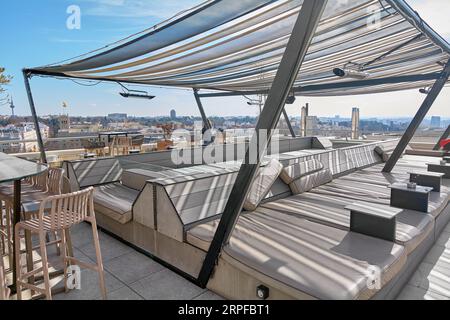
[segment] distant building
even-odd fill
[[[314,136],[317,131],[318,131],[319,127],[319,121],[317,116],[307,116],[306,119],[306,136]]]
[[[306,133],[307,127],[307,119],[309,112],[309,104],[306,104],[306,106],[302,107],[301,112],[301,122],[300,126],[301,130],[301,134],[300,132],[301,137],[306,137],[307,135],[307,131]]]
[[[114,114],[109,114],[108,117],[111,120],[117,122],[123,122],[127,120],[128,119],[128,115],[123,113],[112,113]]]
[[[435,129],[441,128],[441,117],[439,116],[433,116],[431,119],[431,121],[430,128]]]
[[[360,123],[360,112],[359,108],[353,108],[352,111],[352,133],[351,138],[354,139],[359,139]]]
[[[5,153],[18,153],[20,150],[20,145],[17,143],[13,144],[8,141],[16,140],[9,137],[1,137],[0,135],[0,152]]]
[[[176,110],[171,110],[170,113],[170,118],[173,120],[177,119],[177,115]]]
[[[60,115],[59,118],[59,129],[64,131],[68,131],[70,128],[70,119],[69,115]]]
[[[24,122],[19,124],[13,125],[9,125],[4,128],[0,128],[0,140],[3,140],[0,144],[0,151],[10,153],[25,152],[35,152],[38,148],[37,141],[37,136],[35,128],[33,123]],[[40,128],[43,139],[47,139],[49,134],[49,127],[44,124],[39,123]],[[16,141],[15,143],[11,143],[11,141]]]

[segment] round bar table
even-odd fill
[[[47,166],[39,164],[1,153],[0,154],[0,183],[14,182],[13,228],[13,238],[14,240],[15,226],[21,219],[21,184],[23,179],[39,175],[47,171],[48,170]],[[15,246],[13,246],[13,259],[12,263],[13,283],[11,289],[15,294],[16,284],[15,251]]]

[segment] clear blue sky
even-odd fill
[[[2,0],[0,19],[1,40],[0,45],[0,64],[15,78],[8,90],[14,97],[17,114],[30,114],[24,88],[21,69],[25,67],[34,67],[60,61],[84,53],[120,39],[149,27],[175,14],[200,2],[201,0],[43,0],[36,1],[23,0]],[[180,114],[198,115],[192,92],[166,89],[150,89],[158,98],[152,101],[126,100],[117,95],[120,90],[116,85],[104,84],[94,87],[82,87],[68,81],[34,78],[32,84],[39,115],[60,113],[63,100],[67,102],[73,115],[103,115],[114,112],[126,112],[131,115],[150,116],[167,114],[173,107]],[[389,116],[412,115],[423,98],[417,91],[401,93],[342,98],[310,99],[298,99],[297,103],[288,110],[290,114],[298,116],[301,104],[308,100],[312,105],[313,112],[318,115],[349,114],[353,106],[360,106],[363,116]],[[450,39],[450,23],[447,16],[450,11],[450,0],[410,0],[410,2],[433,27]],[[244,99],[239,98],[205,100],[205,108],[210,115],[256,115],[256,109],[247,106]],[[74,4],[80,6],[82,11],[81,30],[70,30],[66,29],[67,7]],[[450,95],[450,88],[447,88],[432,110],[433,114],[450,117],[449,99]],[[1,107],[0,114],[10,113],[8,109]]]

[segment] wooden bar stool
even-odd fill
[[[4,202],[4,207],[1,211],[2,214],[0,228],[1,247],[0,254],[9,256],[9,262],[13,261],[13,250],[12,227],[12,207],[9,202]]]
[[[9,300],[10,294],[11,292],[7,285],[6,278],[6,272],[4,266],[4,262],[3,260],[4,254],[0,254],[0,301],[3,300]],[[2,237],[6,237],[6,233],[4,230],[0,229],[0,234]],[[0,244],[2,251],[5,249],[3,242]]]
[[[3,202],[0,202],[0,254],[2,255],[6,255],[7,253],[8,246],[7,242],[9,239],[8,240],[7,227],[7,219],[8,219],[7,215],[6,208],[4,210]]]
[[[2,253],[8,249],[8,251],[11,255],[12,260],[12,253],[12,212],[14,193],[14,189],[12,184],[5,184],[0,186],[0,200],[1,220],[0,225],[3,229],[6,235],[1,235],[1,242],[3,246]],[[48,172],[43,173],[43,174],[29,178],[27,178],[22,181],[21,192],[22,195],[35,195],[40,193],[47,192],[48,188],[47,184],[48,178]]]
[[[44,294],[47,300],[51,300],[52,298],[49,273],[48,260],[45,236],[47,232],[59,232],[61,235],[62,256],[64,264],[64,269],[65,281],[67,278],[69,265],[76,265],[80,267],[87,268],[98,272],[100,288],[104,299],[106,299],[106,289],[104,279],[104,272],[94,209],[93,194],[93,187],[82,191],[64,195],[52,196],[42,201],[37,218],[33,218],[19,223],[15,226],[16,230],[16,235],[14,244],[16,249],[17,296],[20,301],[22,297],[21,292],[23,287]],[[93,237],[97,261],[96,265],[88,264],[80,261],[68,255],[67,239],[66,233],[73,226],[83,222],[89,222],[92,227]],[[42,266],[23,274],[22,270],[20,248],[20,231],[28,231],[38,235],[42,262]],[[28,279],[42,272],[43,274],[44,288],[28,283]],[[68,291],[67,282],[64,282],[65,288]]]
[[[39,192],[43,192],[47,191],[48,176],[48,172],[44,172],[43,174],[29,178],[23,180],[21,184],[21,193],[24,194]],[[13,188],[13,184],[6,184],[0,186],[0,201],[6,201],[10,200],[13,196],[14,192]]]
[[[27,180],[22,184],[22,220],[27,220],[32,218],[36,218],[39,212],[40,204],[47,197],[55,195],[60,195],[62,192],[62,187],[64,170],[57,168],[49,168],[48,172],[37,176]],[[9,246],[10,262],[14,258],[12,255],[12,239],[12,224],[13,200],[14,194],[12,186],[5,186],[0,189],[0,200],[4,202],[5,222],[6,232]],[[26,239],[28,254],[28,263],[32,264],[31,233],[28,231],[26,235]],[[50,243],[50,236],[48,233],[46,237],[48,244],[56,244],[59,255],[59,248],[58,246],[60,241],[55,234],[55,240]]]

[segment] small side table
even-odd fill
[[[409,173],[410,175],[410,182],[416,183],[416,184],[421,186],[432,187],[434,192],[441,192],[441,188],[442,180],[445,174],[444,173],[440,173],[423,171],[414,171]]]
[[[414,189],[408,188],[407,183],[397,183],[388,187],[391,189],[391,198],[390,203],[392,207],[407,209],[428,213],[429,194],[433,191],[433,187],[418,186]]]
[[[442,164],[427,164],[428,168],[428,171],[432,172],[443,173],[444,173],[444,178],[449,179],[450,179],[450,164],[440,165]]]
[[[394,208],[385,205],[381,205],[365,202],[356,202],[344,208],[351,211],[350,220],[350,231],[366,235],[393,242],[395,242],[396,236],[396,216],[402,212],[402,209]]]
[[[443,159],[445,161],[448,163],[450,163],[450,156],[444,156]]]

